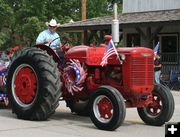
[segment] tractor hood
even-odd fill
[[[71,59],[75,59],[85,63],[89,65],[93,65],[98,66],[101,64],[102,59],[104,55],[105,49],[105,47],[91,47],[84,45],[80,45],[70,48],[65,54],[65,58],[67,61]],[[140,47],[132,47],[130,48],[117,48],[117,51],[119,55],[123,55],[125,58],[129,56],[138,57],[146,57],[153,56],[153,50],[148,48]],[[108,64],[119,64],[119,61],[116,55],[113,55],[108,58]]]
[[[65,59],[68,60],[72,59],[76,59],[82,62],[86,62],[87,58],[88,48],[90,47],[83,45],[78,45],[80,46],[76,46],[69,49],[65,54]]]

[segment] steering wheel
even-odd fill
[[[69,43],[67,41],[66,44],[62,45],[60,45],[54,48],[54,50],[59,50],[65,52],[70,48]],[[51,47],[51,45],[53,42],[54,41],[60,38],[61,37],[56,37],[58,38],[53,39],[47,46]]]
[[[47,43],[49,47],[50,46],[51,48],[51,44],[56,40],[61,38],[59,37],[58,37],[54,39],[49,43]]]

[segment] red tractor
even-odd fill
[[[154,66],[153,59],[154,55],[153,50],[141,47],[127,48],[118,48],[117,51],[121,59],[120,62],[115,54],[107,58],[107,65],[103,67],[100,65],[106,49],[106,44],[102,44],[97,47],[90,47],[85,45],[81,45],[69,48],[69,46],[65,45],[56,51],[45,45],[37,45],[34,47],[23,49],[17,53],[17,55],[12,62],[8,72],[7,85],[8,96],[12,107],[12,111],[16,114],[18,118],[28,120],[45,120],[53,114],[59,103],[59,99],[65,100],[71,111],[81,115],[89,115],[96,127],[103,130],[114,130],[122,124],[125,118],[126,112],[126,107],[129,108],[136,107],[139,115],[144,122],[149,125],[160,126],[171,119],[174,111],[174,100],[170,90],[162,85],[154,84]],[[106,43],[110,38],[111,37],[106,37]]]

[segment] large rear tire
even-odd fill
[[[59,97],[61,96],[60,87],[61,87],[60,74],[57,65],[54,61],[52,57],[51,57],[44,51],[40,49],[36,48],[28,48],[20,51],[17,55],[13,60],[8,72],[7,85],[8,96],[12,107],[12,111],[16,114],[18,118],[28,120],[45,120],[51,116],[55,111],[55,110],[59,104]]]
[[[124,121],[126,112],[124,100],[122,96],[118,90],[110,86],[102,86],[96,90],[92,95],[90,98],[89,103],[89,114],[92,121],[95,125],[98,128],[104,130],[114,130],[120,126],[123,122]]]
[[[146,108],[137,108],[138,112],[138,113],[140,117],[145,123],[149,125],[160,126],[164,124],[164,123],[169,121],[171,118],[174,112],[174,99],[171,92],[170,92],[169,88],[168,88],[163,85],[159,84],[155,84],[154,87],[154,89],[152,93],[153,97],[153,102],[149,104]]]

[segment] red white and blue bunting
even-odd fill
[[[74,95],[74,92],[78,92],[83,90],[83,84],[85,81],[87,75],[86,70],[83,63],[83,65],[80,65],[82,64],[78,61],[80,60],[72,59],[71,58],[70,62],[67,63],[67,67],[64,68],[64,71],[63,76],[65,81],[65,85],[69,93],[72,93],[70,94]]]

